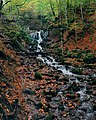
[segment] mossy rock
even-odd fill
[[[27,89],[22,91],[24,92],[23,93],[31,95],[35,95],[35,91],[34,91]]]
[[[42,80],[42,74],[38,72],[35,72],[35,75],[34,75],[36,79]]]
[[[7,116],[3,108],[1,106],[0,109],[0,116],[1,120],[8,120]]]
[[[84,63],[91,64],[92,64],[96,63],[96,58],[94,54],[89,54],[83,58]]]
[[[62,49],[60,48],[55,48],[56,53],[58,56],[62,56]]]
[[[72,73],[81,75],[83,73],[82,69],[78,68],[73,68],[72,71]]]
[[[7,59],[8,58],[4,52],[0,50],[0,58],[5,59]]]
[[[51,114],[49,114],[48,117],[45,118],[45,120],[54,120],[54,116]]]

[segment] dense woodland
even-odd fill
[[[0,0],[0,120],[96,120],[96,0]]]

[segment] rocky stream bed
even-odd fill
[[[28,95],[25,94],[26,101],[29,107],[29,115],[30,119],[35,119],[44,120],[42,119],[55,120],[95,120],[96,118],[96,76],[95,72],[96,72],[94,69],[93,72],[89,69],[84,68],[81,70],[87,72],[87,74],[83,75],[78,75],[71,72],[73,68],[74,67],[70,66],[66,67],[65,65],[61,65],[57,62],[55,60],[53,57],[47,55],[43,55],[39,53],[36,58],[37,63],[39,64],[37,68],[34,68],[35,73],[36,72],[40,72],[44,78],[43,80],[38,80],[38,86],[35,82],[34,89],[37,94],[37,97],[36,95],[32,95],[32,91],[28,88],[29,89],[24,89],[24,93],[30,94]],[[44,51],[41,45],[40,45],[43,40],[41,34],[42,31],[38,31],[40,32],[37,32],[37,39],[35,39],[38,43],[36,52],[41,52],[42,53]],[[29,66],[29,64],[28,60],[26,64],[28,64]],[[36,82],[33,78],[32,80]]]
[[[75,70],[75,67],[62,65],[58,62],[56,62],[54,58],[48,54],[48,55],[44,53],[44,49],[41,44],[43,41],[43,36],[41,35],[41,31],[40,31],[33,34],[32,35],[32,36],[37,35],[34,40],[36,40],[38,44],[37,43],[37,47],[35,50],[36,55],[34,55],[30,49],[30,53],[32,53],[32,54],[23,55],[18,55],[20,59],[20,64],[16,69],[16,74],[17,80],[12,82],[13,86],[15,86],[14,90],[13,92],[12,86],[9,86],[13,94],[18,93],[19,93],[18,98],[19,99],[15,99],[14,103],[11,108],[10,104],[8,104],[8,101],[4,99],[4,95],[0,95],[0,99],[5,100],[6,106],[7,106],[6,113],[12,113],[11,115],[6,114],[8,116],[4,119],[13,120],[26,120],[24,119],[33,120],[96,120],[96,71],[95,69],[87,68],[82,68],[82,70],[84,74],[79,75],[72,72],[73,67]],[[7,90],[6,91],[7,97],[11,93],[6,89],[6,85],[2,87]],[[13,113],[13,109],[15,109],[15,112]],[[28,118],[24,117],[28,115]],[[21,108],[23,112],[20,111]],[[14,104],[18,104],[19,105],[14,105]],[[17,82],[18,79],[18,84]]]

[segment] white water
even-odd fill
[[[66,70],[66,69],[64,65],[59,65],[58,62],[55,61],[55,59],[52,57],[51,56],[43,57],[41,54],[38,55],[37,59],[42,60],[42,62],[52,67],[56,68],[57,70],[61,71],[63,74],[65,74],[65,75],[73,75],[73,73],[72,72],[70,72],[70,70]],[[42,30],[38,32],[32,33],[31,36],[33,40],[36,40],[39,43],[37,44],[37,50],[36,50],[37,52],[43,52],[42,46],[40,44],[43,42],[43,39],[41,38],[41,32],[42,32]],[[45,38],[46,36],[44,37]],[[38,38],[40,38],[38,39]],[[43,32],[44,33],[44,32]],[[45,34],[46,35],[46,34]],[[37,38],[37,39],[36,38]]]
[[[42,51],[43,53],[43,50],[40,44],[43,40],[42,39],[40,34],[41,34],[40,30],[38,33],[39,35],[39,39],[36,41],[38,41],[37,52],[38,52]]]

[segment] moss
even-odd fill
[[[83,62],[89,64],[91,64],[96,63],[96,58],[94,54],[88,54],[83,58]]]
[[[34,75],[36,79],[42,80],[42,76],[41,73],[37,72],[35,72],[35,75]]]
[[[77,74],[82,74],[82,72],[83,74],[82,69],[78,68],[73,68],[72,71],[72,73]]]
[[[53,120],[54,118],[55,117],[51,114],[49,114],[48,117],[45,118],[45,120]]]
[[[22,92],[30,95],[35,95],[35,91],[28,90],[25,90]]]
[[[69,51],[66,52],[67,57],[70,57],[71,59],[71,52]]]
[[[62,49],[60,48],[56,48],[55,50],[57,55],[60,56],[62,56]]]

